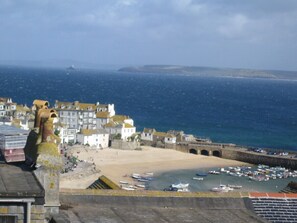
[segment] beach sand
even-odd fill
[[[190,169],[196,169],[220,167],[247,165],[245,163],[233,160],[224,159],[216,157],[191,154],[181,152],[169,149],[163,149],[145,146],[141,146],[142,150],[121,150],[109,148],[99,150],[81,146],[74,146],[69,149],[68,153],[72,153],[73,155],[86,162],[94,163],[98,172],[86,176],[82,173],[78,178],[76,173],[73,177],[63,177],[63,174],[61,175],[60,188],[65,188],[84,189],[94,182],[100,175],[105,175],[117,184],[121,181],[126,181],[133,184],[133,180],[129,176],[133,173],[144,174],[142,173],[152,172],[156,174],[173,170]]]

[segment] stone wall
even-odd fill
[[[134,149],[140,148],[140,143],[135,141],[133,142],[128,142],[121,140],[113,140],[111,146],[113,149],[130,150],[136,150]]]
[[[8,215],[13,216],[17,216],[17,223],[25,223],[26,221],[26,203],[0,203],[0,216],[6,216]],[[31,208],[31,223],[44,223],[45,221],[45,210],[43,206],[44,205],[32,205]]]

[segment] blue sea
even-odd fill
[[[232,143],[249,146],[265,148],[273,148],[281,150],[297,150],[297,81],[241,78],[197,77],[185,75],[124,73],[115,71],[77,70],[34,68],[8,67],[1,66],[0,71],[0,97],[12,97],[13,101],[31,106],[34,99],[40,99],[49,100],[53,106],[55,100],[64,101],[77,101],[92,103],[115,103],[116,114],[126,114],[133,118],[138,131],[142,131],[144,127],[155,128],[159,131],[166,131],[171,129],[182,130],[187,133],[210,139],[215,142]]]

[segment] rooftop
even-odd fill
[[[96,118],[109,118],[110,117],[110,113],[108,112],[97,112],[96,114]]]
[[[0,197],[30,197],[39,198],[43,199],[44,195],[44,190],[43,188],[34,175],[31,169],[23,164],[15,165],[11,165],[2,163],[4,164],[0,164]]]
[[[1,134],[6,135],[10,135],[25,134],[29,134],[29,131],[18,128],[13,126],[5,125],[0,125],[0,136]]]

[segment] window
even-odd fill
[[[16,223],[17,221],[17,216],[4,216],[0,215],[0,223]]]

